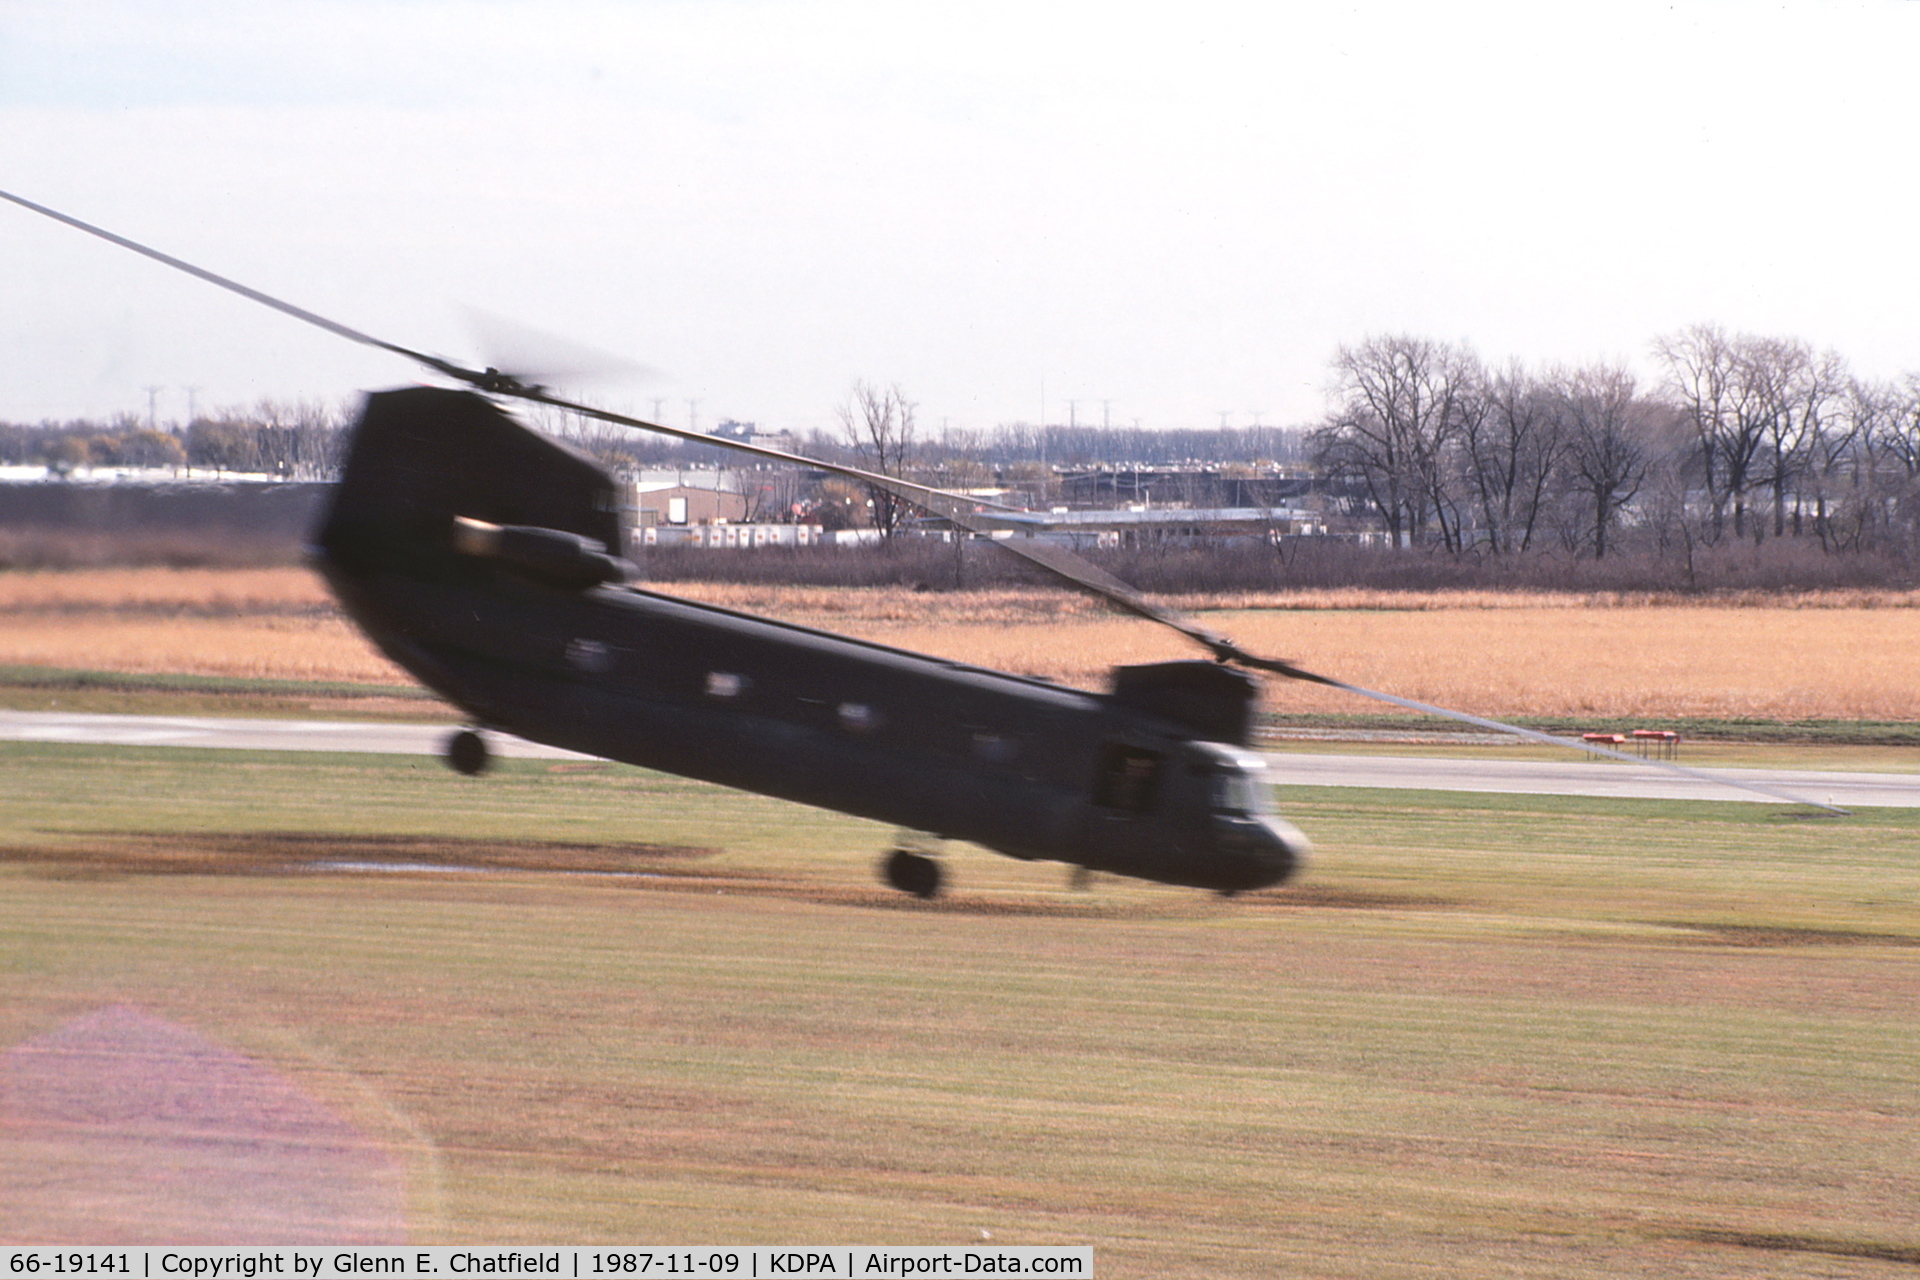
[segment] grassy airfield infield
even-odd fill
[[[1281,787],[1283,806],[1320,849],[1298,885],[1232,900],[1112,879],[1075,893],[1059,869],[956,850],[952,897],[918,905],[877,886],[871,864],[890,833],[872,825],[619,766],[510,761],[476,781],[425,759],[0,744],[0,1233],[11,1239],[288,1239],[403,1234],[415,1242],[1092,1243],[1101,1276],[1899,1276],[1920,1268],[1920,811],[1872,810],[1830,821],[1763,804],[1667,803]]]

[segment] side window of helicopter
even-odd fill
[[[997,765],[1010,765],[1016,761],[1019,755],[1019,743],[1017,739],[1004,735],[983,731],[974,731],[971,735],[971,749],[974,757],[986,763]]]
[[[1219,771],[1215,776],[1213,791],[1213,807],[1216,811],[1239,814],[1258,814],[1272,812],[1274,807],[1265,780],[1253,773],[1236,769]]]
[[[613,651],[603,642],[586,638],[574,638],[566,645],[565,656],[569,664],[579,670],[596,674],[602,674],[612,669],[615,659]]]
[[[751,680],[745,675],[716,671],[707,673],[705,685],[705,693],[711,697],[726,699],[738,698],[746,694],[751,685]]]
[[[1135,813],[1145,813],[1151,808],[1158,790],[1162,761],[1160,754],[1116,742],[1108,746],[1102,754],[1093,792],[1093,803],[1100,807]]]

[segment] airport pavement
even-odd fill
[[[1920,808],[1920,774],[1907,774],[1765,769],[1694,769],[1707,777],[1676,775],[1652,766],[1594,758],[1522,760],[1289,753],[1268,756],[1271,781],[1285,785],[1409,788],[1456,791],[1781,803],[1778,799],[1714,783],[1715,776],[1768,787],[1803,799],[1842,808],[1873,807]]]
[[[439,754],[457,725],[127,715],[0,710],[0,740],[263,750],[358,752],[389,754]],[[585,760],[589,757],[504,734],[489,733],[489,746],[499,756]]]
[[[1673,775],[1651,767],[1606,760],[1508,760],[1289,752],[1269,756],[1272,781],[1285,785],[1363,787],[1665,799],[1779,801],[1700,778]],[[455,725],[406,724],[0,711],[0,740],[265,750],[438,754]],[[1698,772],[1750,782],[1833,806],[1920,808],[1920,773],[1910,774],[1757,769],[1711,769]],[[501,756],[558,759],[591,758],[502,734],[488,733],[490,747]]]

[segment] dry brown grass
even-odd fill
[[[1169,600],[1256,652],[1289,659],[1355,684],[1485,715],[1810,718],[1920,720],[1920,593],[1833,591],[1784,596],[1739,593],[1705,604],[1648,594],[1442,592],[1417,594],[1354,590],[1217,596]],[[1111,665],[1194,656],[1187,642],[1150,624],[1115,615],[1089,599],[1040,590],[921,595],[901,588],[857,592],[678,583],[675,593],[843,630],[890,644],[1087,687],[1099,687]],[[1274,682],[1268,700],[1276,711],[1333,713],[1366,709],[1344,692]]]
[[[220,611],[241,615],[292,606],[331,608],[331,599],[323,582],[313,572],[300,568],[228,569],[108,568],[79,570],[0,573],[0,616],[35,611],[122,608],[129,606],[193,607],[207,612]]]
[[[1701,604],[1642,594],[1328,591],[1229,595],[1172,600],[1255,651],[1282,657],[1366,687],[1486,715],[1802,718],[1920,720],[1920,593],[1833,591],[1776,597],[1747,592]],[[108,570],[0,575],[0,664],[303,679],[397,682],[406,679],[333,610],[321,581],[303,568],[260,570]],[[1040,588],[928,594],[901,588],[856,589],[684,583],[670,593],[965,661],[1095,688],[1114,665],[1194,656],[1187,642],[1148,623],[1118,616],[1088,598]],[[1275,682],[1269,704],[1280,711],[1351,712],[1369,709],[1348,694]]]
[[[386,660],[337,610],[320,578],[303,568],[225,570],[148,568],[0,574],[0,663],[133,672],[163,672],[238,677],[409,684],[410,678]]]

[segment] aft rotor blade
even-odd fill
[[[516,384],[485,388],[497,393],[545,405],[612,424],[654,432],[695,443],[723,448],[775,461],[844,476],[887,491],[911,503],[946,517],[945,503],[959,506],[990,506],[1010,512],[1013,508],[986,499],[978,499],[847,465],[745,441],[707,435],[694,430],[657,423],[561,398],[537,387]]]
[[[537,387],[501,388],[502,393],[604,421],[840,475],[883,490],[964,530],[986,537],[993,546],[1021,558],[1058,577],[1064,583],[1091,594],[1126,611],[1177,630],[1224,659],[1242,656],[1230,640],[1169,609],[1154,604],[1127,584],[1066,547],[1034,539],[992,536],[1006,530],[978,511],[982,506],[1010,512],[1016,509],[1001,504],[846,465],[747,442],[704,435],[690,429],[672,427],[561,399]],[[1308,678],[1282,663],[1268,668]]]
[[[400,355],[445,375],[491,393],[516,397],[602,420],[838,474],[883,488],[909,501],[949,514],[934,503],[1007,507],[851,467],[746,442],[725,439],[639,419],[564,400],[498,369],[471,370],[456,363],[383,340],[92,224],[8,192],[0,191],[3,199],[358,344]]]
[[[486,375],[462,368],[447,361],[384,341],[122,236],[8,192],[0,191],[0,198],[163,264],[353,342],[397,354],[459,379],[478,384]]]

